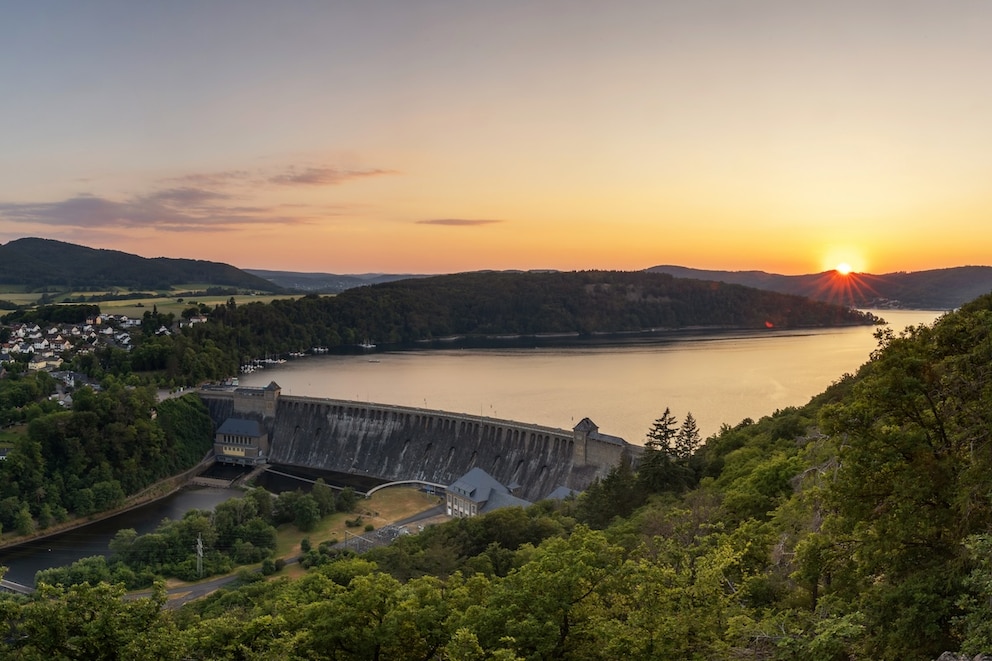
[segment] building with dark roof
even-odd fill
[[[449,516],[460,518],[474,516],[505,507],[525,507],[533,504],[512,494],[510,489],[499,482],[485,471],[477,467],[472,469],[447,488],[446,493],[446,512]]]
[[[570,488],[566,486],[559,486],[546,496],[546,499],[557,500],[564,500],[568,498],[578,496],[581,492],[575,489]]]
[[[258,420],[231,417],[227,419],[216,431],[214,445],[214,453],[217,461],[223,463],[249,465],[264,463],[269,453],[269,439],[268,434]]]

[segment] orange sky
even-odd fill
[[[188,7],[123,3],[21,5],[0,28],[0,79],[9,83],[0,156],[0,242],[34,235],[145,255],[207,259],[249,268],[348,273],[433,273],[483,269],[640,269],[663,263],[710,269],[809,273],[843,263],[873,273],[991,263],[992,86],[985,84],[992,61],[992,4],[959,0],[935,3],[908,0],[742,3],[734,0],[594,2],[587,0],[483,3],[445,1],[276,4],[232,1]]]

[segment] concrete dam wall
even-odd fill
[[[585,419],[573,431],[485,417],[423,409],[353,401],[280,395],[274,383],[266,389],[205,390],[200,392],[217,427],[230,417],[251,418],[262,422],[271,440],[268,462],[372,476],[388,480],[416,479],[443,484],[451,484],[474,467],[481,468],[505,485],[520,485],[515,494],[531,502],[541,499],[562,485],[581,491],[597,476],[603,477],[624,455],[635,455],[641,450],[616,437],[600,434],[594,424]]]

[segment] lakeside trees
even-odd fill
[[[568,273],[470,273],[405,280],[352,289],[332,297],[304,296],[300,298],[238,304],[234,296],[211,310],[201,306],[190,307],[182,316],[205,314],[208,321],[174,329],[172,315],[145,310],[139,332],[130,333],[130,346],[101,345],[72,359],[73,368],[98,381],[108,374],[133,385],[153,383],[163,387],[190,386],[235,375],[242,364],[261,357],[320,348],[350,347],[370,338],[382,344],[414,344],[458,336],[469,342],[493,342],[493,336],[563,334],[587,339],[609,334],[664,332],[689,328],[768,329],[866,324],[877,321],[869,314],[802,298],[734,285],[676,278],[659,273],[588,271]],[[9,320],[57,321],[86,319],[100,310],[96,305],[45,305],[32,310],[24,308],[4,317]]]
[[[38,415],[29,422],[26,434],[20,435],[0,467],[0,523],[4,530],[15,530],[22,534],[66,520],[70,515],[84,516],[114,507],[126,497],[157,481],[191,467],[205,455],[212,445],[212,424],[202,402],[193,394],[157,403],[155,390],[150,388],[128,388],[110,378],[100,392],[85,387],[76,391],[73,409]]]
[[[471,273],[406,280],[348,290],[332,298],[309,295],[301,298],[239,304],[234,298],[208,312],[209,322],[192,325],[176,336],[143,335],[129,354],[107,352],[79,367],[87,373],[142,374],[168,385],[192,385],[206,379],[219,379],[234,375],[241,364],[262,356],[284,354],[316,347],[331,348],[353,346],[370,337],[383,344],[411,344],[456,336],[483,342],[495,335],[565,333],[587,338],[603,334],[675,330],[690,327],[759,329],[864,324],[876,321],[868,314],[796,297],[732,285],[674,278],[663,274],[593,271],[570,273]],[[144,327],[158,329],[154,318]]]
[[[311,530],[323,517],[336,511],[347,512],[353,509],[356,502],[350,491],[336,494],[319,479],[314,492],[287,491],[275,496],[259,488],[249,489],[243,498],[233,498],[217,505],[213,510],[190,510],[179,520],[165,520],[151,533],[140,535],[133,529],[121,529],[110,542],[110,557],[96,556],[82,559],[69,566],[39,571],[35,579],[36,585],[60,585],[64,587],[86,583],[93,585],[99,582],[122,583],[130,590],[150,587],[156,580],[172,578],[188,581],[230,572],[237,566],[254,564],[270,559],[277,546],[277,526],[290,523],[303,532]],[[197,547],[203,550],[202,559],[197,561]]]

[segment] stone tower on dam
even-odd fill
[[[386,480],[420,480],[449,485],[473,468],[481,468],[505,485],[515,487],[517,496],[535,502],[562,486],[581,491],[625,457],[633,459],[642,449],[619,438],[600,433],[595,424],[586,417],[572,431],[479,416],[408,407],[341,400],[282,395],[274,382],[264,388],[213,388],[200,391],[217,428],[232,417],[259,421],[268,433],[271,445],[267,462],[370,476]]]

